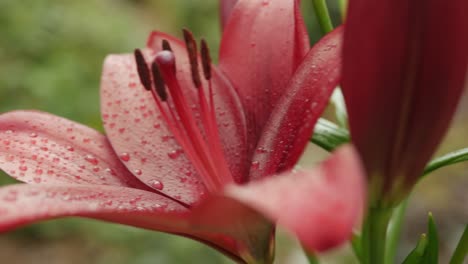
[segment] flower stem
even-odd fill
[[[362,236],[362,244],[363,264],[367,264],[384,263],[386,243],[386,238],[388,225],[392,214],[392,209],[384,208],[376,207],[378,208],[370,208],[368,212],[367,218],[364,224]]]
[[[343,21],[345,20],[347,8],[347,0],[338,0],[339,8],[341,17]]]
[[[315,254],[311,253],[308,253],[306,250],[306,253],[309,264],[319,264],[319,262]]]
[[[385,260],[384,264],[390,264],[395,263],[395,259],[396,253],[397,248],[401,233],[403,222],[408,204],[409,200],[408,196],[405,200],[394,209],[391,218],[388,228],[387,233],[386,245]]]
[[[325,34],[333,30],[333,26],[329,13],[327,5],[325,0],[312,0],[312,1],[317,18],[323,34]]]

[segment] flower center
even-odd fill
[[[163,50],[157,53],[149,67],[141,51],[137,48],[134,53],[139,77],[142,84],[146,90],[151,92],[163,119],[174,136],[201,177],[205,185],[210,192],[220,192],[226,184],[234,182],[225,157],[221,143],[216,120],[211,78],[211,61],[206,41],[201,40],[201,52],[203,75],[208,86],[208,96],[200,77],[197,47],[192,34],[184,29],[184,37],[189,57],[192,80],[198,96],[198,102],[200,110],[201,124],[199,125],[176,77],[176,63],[175,56],[168,41],[164,40],[162,44]]]

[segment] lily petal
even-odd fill
[[[364,0],[352,0],[349,5],[344,43],[343,90],[349,113],[351,136],[363,158],[371,183],[371,194],[373,202],[384,195],[387,203],[398,202],[412,186],[423,171],[424,166],[435,150],[447,130],[463,89],[466,78],[468,59],[468,18],[465,13],[468,8],[468,1],[462,0],[445,1],[441,0],[417,1],[395,0],[372,1]]]
[[[347,145],[339,149],[327,160],[313,170],[304,170],[292,172],[255,182],[245,186],[232,186],[227,189],[227,195],[242,202],[247,206],[252,207],[296,234],[305,247],[312,251],[323,251],[338,245],[350,238],[353,228],[362,218],[365,206],[365,188],[364,173],[358,156],[353,147]]]
[[[133,174],[149,186],[169,196],[188,204],[192,204],[198,201],[200,194],[206,191],[201,179],[205,175],[199,175],[179,144],[174,138],[165,121],[161,118],[159,110],[153,97],[141,85],[137,75],[135,61],[132,55],[110,55],[105,61],[101,84],[101,105],[105,129],[108,137],[114,149]],[[239,182],[247,169],[245,160],[246,154],[245,123],[240,102],[229,82],[213,68],[212,81],[218,126],[221,136],[227,161],[234,176]],[[148,62],[152,61],[156,52],[160,50],[162,39],[169,40],[177,61],[177,78],[195,117],[199,112],[196,89],[193,85],[191,78],[189,65],[185,48],[182,42],[164,34],[155,32],[150,35],[148,43],[153,49],[144,51]]]
[[[69,183],[126,186],[143,189],[148,188],[129,173],[116,156],[106,138],[98,132],[90,128],[66,119],[46,113],[29,111],[16,111],[0,115],[0,136],[2,140],[0,147],[0,168],[13,177],[21,181],[34,184],[41,183]]]
[[[174,232],[179,229],[182,224],[169,212],[180,213],[188,212],[186,208],[170,199],[150,192],[131,188],[111,186],[87,185],[52,185],[48,184],[36,185],[17,184],[0,188],[0,196],[3,200],[0,204],[0,233],[33,222],[61,217],[72,216],[88,217],[137,226],[155,230]]]
[[[227,22],[234,7],[238,0],[220,0],[220,19],[222,28],[224,28],[227,23]]]
[[[308,37],[299,10],[298,2],[294,0],[288,1],[261,1],[239,0],[230,16],[229,22],[225,29],[222,39],[220,51],[220,68],[232,81],[242,100],[247,117],[249,140],[254,147],[267,120],[271,110],[276,104],[278,100],[285,92],[285,87],[296,69],[309,49]]]
[[[299,159],[306,146],[313,131],[315,124],[327,105],[331,94],[340,81],[341,57],[341,51],[343,32],[343,27],[336,29],[324,37],[310,50],[294,75],[285,91],[285,95],[280,99],[273,110],[270,118],[266,124],[255,153],[250,174],[252,178],[257,178],[278,173],[292,168]]]
[[[217,248],[238,261],[242,258],[238,253],[246,247],[243,234],[237,233],[237,229],[240,220],[249,221],[249,227],[258,229],[255,219],[262,219],[251,209],[244,206],[236,208],[233,201],[220,197],[209,199],[201,205],[195,208],[193,212],[173,200],[154,193],[136,189],[123,187],[96,185],[56,185],[44,184],[38,185],[16,184],[0,188],[0,232],[8,231],[29,224],[45,220],[67,217],[85,217],[133,226],[158,231],[177,234],[195,239]],[[221,216],[216,209],[222,212],[229,212],[230,208],[235,209],[237,216],[242,215],[242,220],[236,217],[226,218],[227,215],[213,219],[214,215]]]

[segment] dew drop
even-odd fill
[[[74,150],[75,149],[71,146],[66,146],[66,149],[69,151],[73,152]]]
[[[178,150],[173,150],[167,153],[168,157],[172,159],[175,159],[179,157],[183,152],[181,149],[176,149]]]
[[[251,168],[255,170],[257,170],[260,166],[260,165],[259,161],[253,161],[251,165]]]
[[[105,171],[107,173],[111,175],[115,176],[116,174],[114,170],[110,168],[106,168]]]
[[[126,162],[130,160],[130,155],[127,153],[125,152],[120,155],[120,159]]]
[[[134,174],[138,176],[142,175],[142,171],[140,169],[136,169],[135,171],[134,169]]]
[[[155,189],[158,190],[163,190],[164,186],[162,182],[158,180],[153,180],[151,181],[150,182],[150,186]]]
[[[95,157],[94,156],[89,154],[90,155],[86,155],[84,159],[88,162],[94,165],[97,165],[99,162],[99,160]]]
[[[3,198],[4,201],[9,202],[13,202],[17,200],[17,194],[12,192],[9,193],[5,196]]]
[[[31,138],[36,138],[38,136],[36,132],[35,134],[34,132],[29,135]]]

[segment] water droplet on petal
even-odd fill
[[[181,154],[183,153],[183,150],[179,149],[175,150],[173,150],[167,153],[167,156],[168,154],[169,158],[174,159],[178,158],[180,155]]]
[[[260,165],[259,161],[253,161],[251,165],[251,168],[255,170],[257,170],[260,166]]]
[[[99,160],[94,156],[90,154],[89,154],[85,156],[85,160],[90,163],[94,165],[97,165],[99,162]]]
[[[163,190],[164,186],[162,182],[158,180],[153,180],[151,181],[150,182],[150,186],[155,189],[158,190]]]
[[[130,160],[130,155],[127,153],[125,152],[121,154],[120,157],[121,160],[126,162]]]
[[[134,174],[138,176],[142,175],[142,171],[140,169],[136,169],[135,171],[134,169]]]

